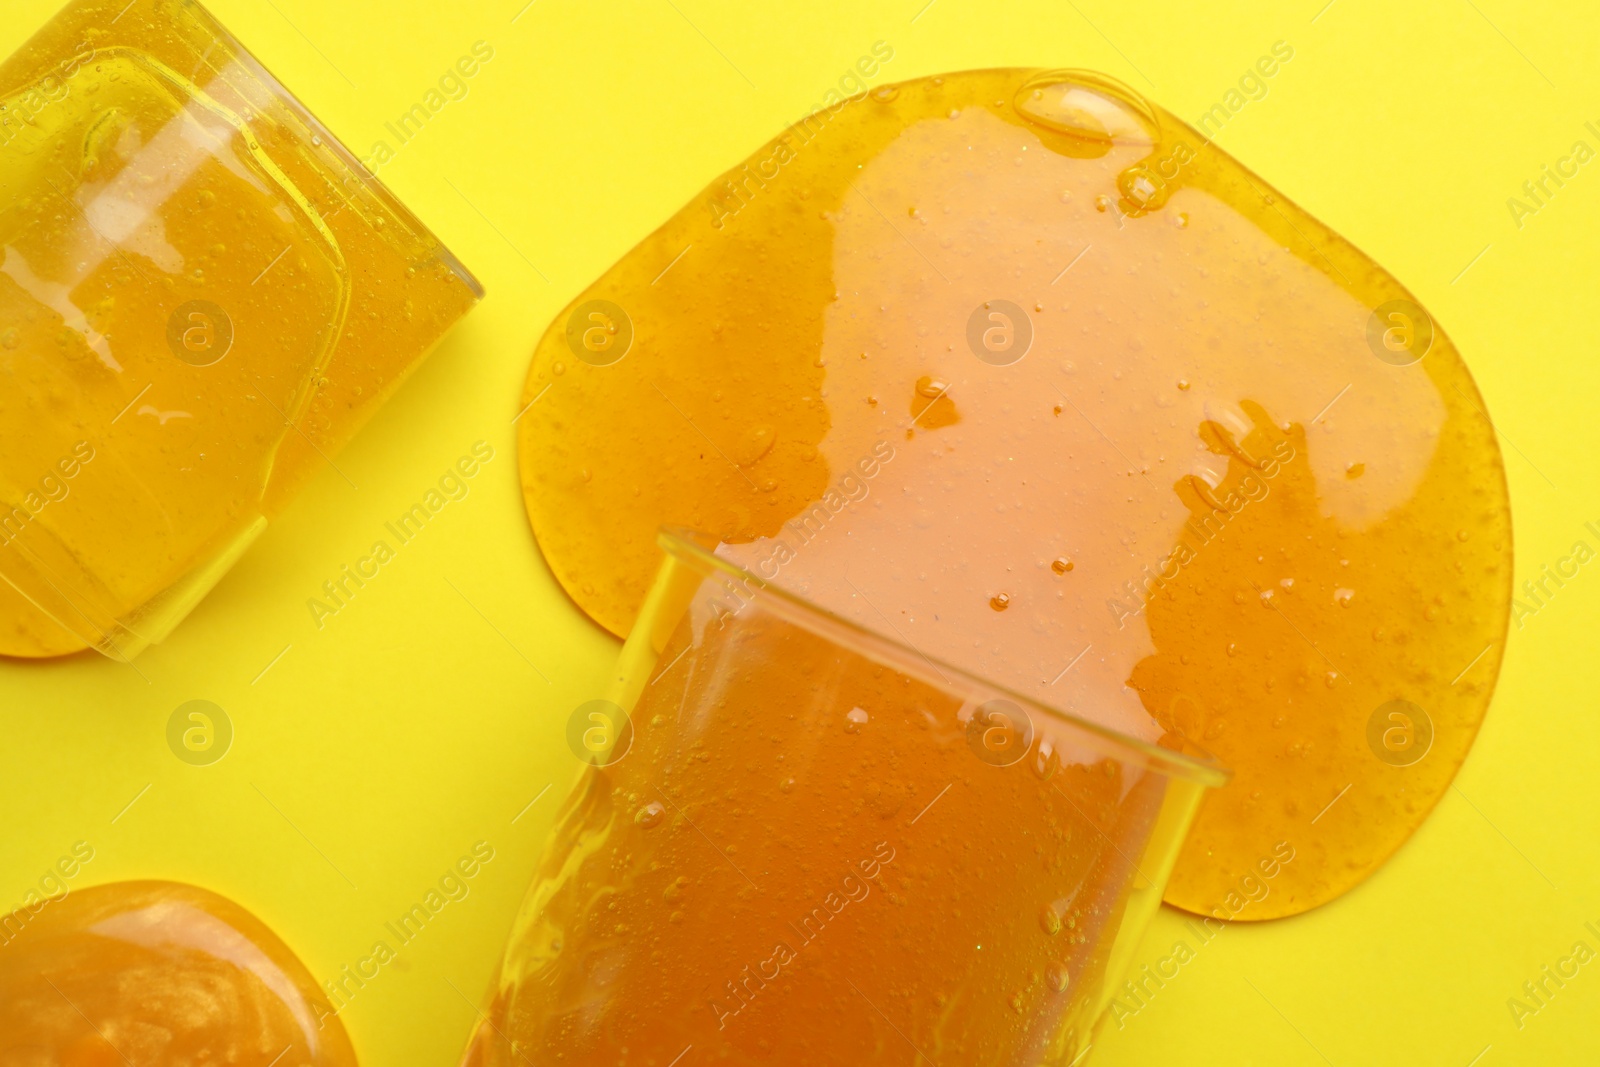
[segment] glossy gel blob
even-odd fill
[[[150,881],[103,885],[44,900],[0,920],[0,1063],[109,1067],[125,1064],[276,1064],[297,1067],[354,1067],[356,1060],[346,1032],[308,971],[291,950],[255,916],[227,899],[192,885]]]
[[[1404,841],[1446,789],[1474,739],[1498,673],[1509,606],[1511,531],[1502,459],[1479,393],[1448,337],[1394,277],[1171,115],[1097,74],[1000,69],[881,87],[795,125],[715,183],[611,269],[554,322],[533,357],[520,424],[524,489],[532,525],[557,579],[595,620],[626,634],[657,561],[653,532],[664,522],[701,527],[723,538],[722,554],[848,618],[1041,700],[1147,740],[1188,741],[1213,752],[1237,777],[1205,801],[1166,898],[1193,911],[1254,920],[1304,911],[1359,883]]]

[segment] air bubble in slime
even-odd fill
[[[470,275],[298,102],[196,3],[76,0],[0,67],[0,579],[0,654],[42,656],[90,646],[122,659],[165,637],[311,476],[322,468],[482,292]]]

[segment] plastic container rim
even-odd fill
[[[1104,745],[1167,776],[1215,789],[1227,783],[1232,774],[1212,756],[1190,742],[1194,756],[1143,741],[1027,696],[851,622],[715,554],[714,548],[722,542],[712,535],[684,527],[664,525],[658,533],[657,544],[667,553],[707,576],[716,571],[762,593],[764,609],[815,634],[926,683],[951,692],[988,693],[1087,734]]]

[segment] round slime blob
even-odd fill
[[[82,1067],[123,1064],[291,1064],[297,1067],[354,1067],[356,1060],[345,1030],[303,964],[283,942],[255,916],[225,898],[190,885],[150,881],[101,885],[35,904],[4,918],[5,948],[0,953],[0,1062],[61,1064]]]
[[[1504,472],[1493,429],[1471,377],[1443,331],[1394,277],[1181,122],[1104,77],[1086,73],[998,69],[883,86],[795,125],[711,185],[578,297],[554,322],[534,353],[519,423],[524,490],[533,529],[556,577],[588,615],[625,635],[659,560],[653,535],[662,523],[695,526],[723,538],[722,554],[850,619],[1063,709],[1145,739],[1205,747],[1236,773],[1202,808],[1166,898],[1196,912],[1256,920],[1304,911],[1356,885],[1404,841],[1446,789],[1476,735],[1498,672],[1509,608],[1511,532]]]

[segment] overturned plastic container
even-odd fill
[[[478,283],[423,225],[198,3],[80,0],[69,5],[0,68],[0,579],[0,654],[46,657],[90,646],[124,659],[163,639],[224,574],[300,487],[323,467],[483,292]]]
[[[1206,755],[1138,741],[1041,704],[839,618],[718,557],[708,537],[664,530],[665,561],[624,648],[611,692],[572,711],[566,741],[583,766],[524,901],[464,1067],[552,1060],[579,1067],[628,1061],[668,1064],[692,1046],[697,1062],[783,1062],[1077,1064],[1152,914],[1202,795],[1227,777]]]

